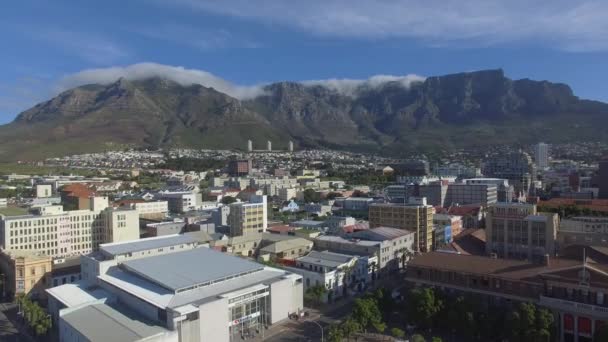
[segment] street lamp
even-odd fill
[[[321,331],[321,342],[324,342],[324,332],[323,328],[319,323],[315,321],[309,320],[310,321],[306,321],[308,322],[316,324],[320,329]]]

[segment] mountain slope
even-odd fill
[[[321,146],[401,153],[411,150],[433,150],[489,144],[527,143],[542,140],[557,142],[581,139],[608,140],[608,132],[603,128],[608,121],[608,104],[578,99],[567,85],[527,80],[513,80],[506,78],[501,70],[487,70],[477,72],[431,77],[407,88],[397,82],[389,82],[373,87],[363,84],[352,94],[346,95],[324,86],[282,82],[266,86],[264,95],[251,100],[241,101],[212,89],[197,85],[183,86],[168,80],[155,78],[129,81],[122,79],[108,85],[86,85],[69,90],[18,115],[12,123],[0,127],[0,160],[42,159],[48,156],[98,151],[128,147],[167,147],[171,146],[219,148],[242,148],[249,138],[258,146],[271,139],[277,149],[291,139],[304,146]]]

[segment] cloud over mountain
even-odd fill
[[[109,84],[121,78],[129,80],[141,80],[156,77],[168,79],[185,86],[197,84],[212,88],[238,99],[251,99],[264,94],[263,84],[253,85],[240,85],[234,84],[211,73],[203,70],[185,68],[181,66],[174,66],[148,62],[129,65],[104,68],[88,69],[64,77],[56,84],[55,89],[57,93],[74,87],[86,84]],[[353,97],[357,95],[357,91],[363,87],[376,88],[388,82],[397,82],[408,88],[412,82],[424,81],[424,77],[413,74],[403,76],[385,75],[376,75],[366,79],[334,79],[301,81],[305,85],[320,85],[344,95]]]

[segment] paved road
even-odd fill
[[[0,304],[0,341],[13,342],[18,342],[23,340],[20,335],[16,327],[10,322],[5,313],[11,306],[5,306],[5,304]]]

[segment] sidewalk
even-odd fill
[[[30,342],[37,342],[27,331],[27,329],[18,322],[17,305],[13,303],[0,303],[0,341],[15,342],[29,341]]]

